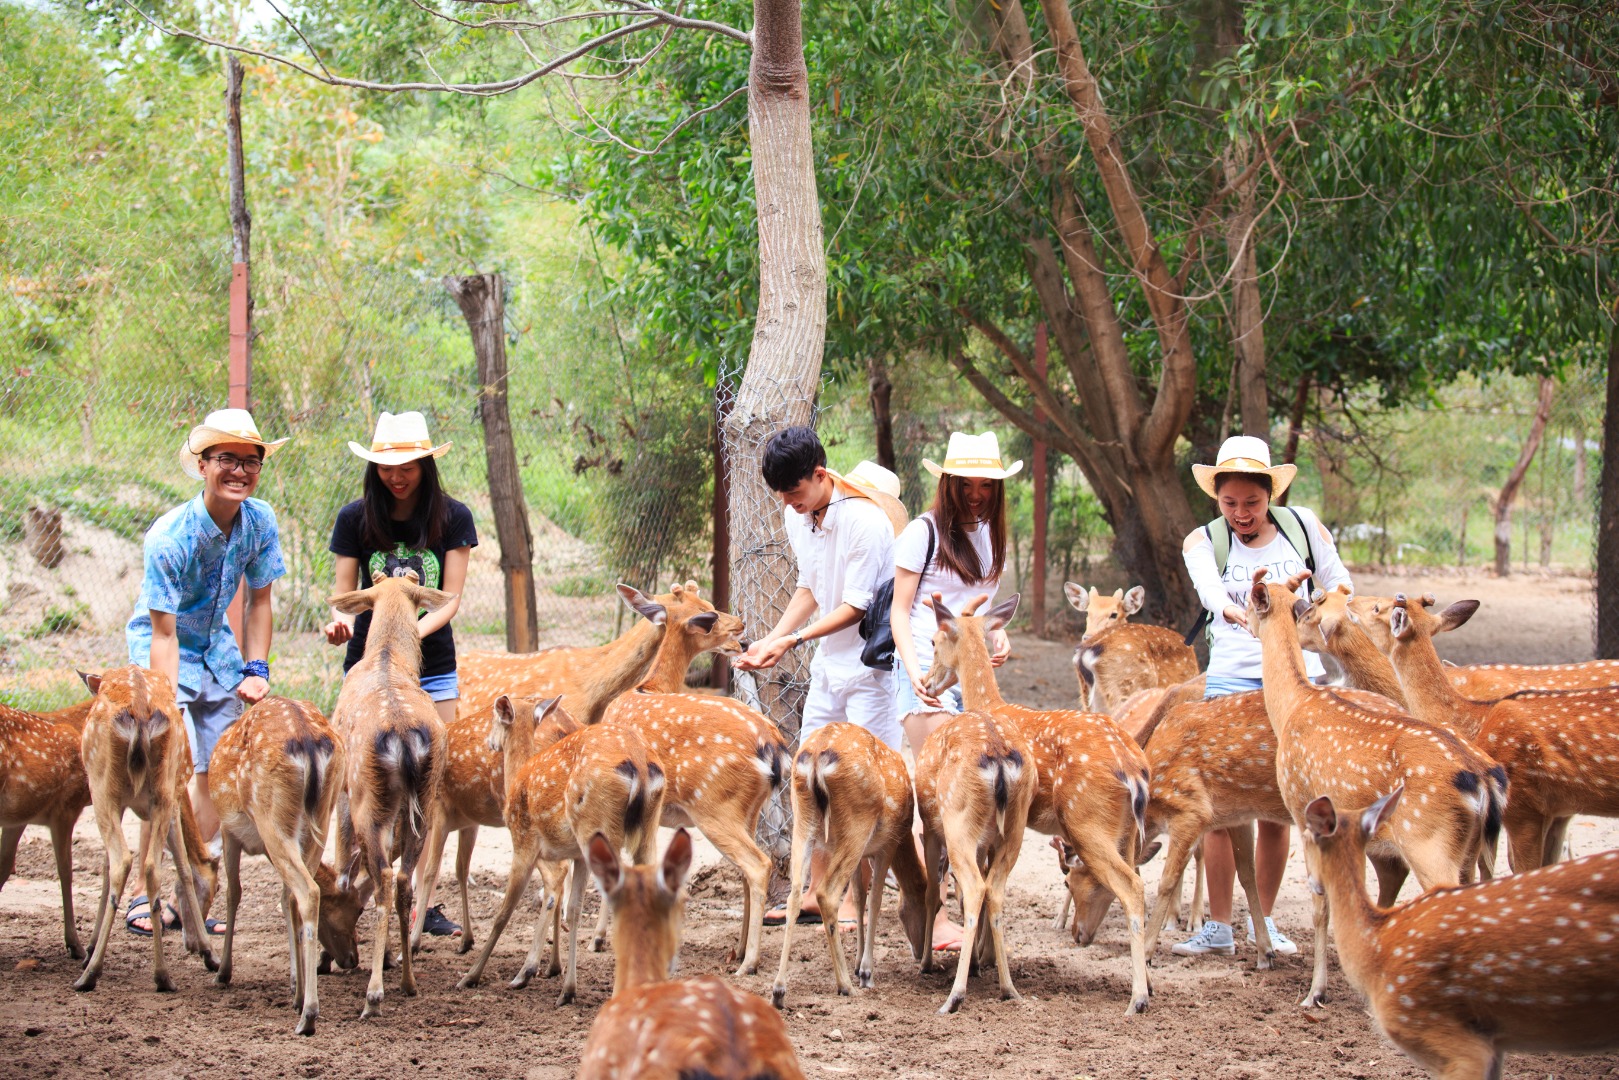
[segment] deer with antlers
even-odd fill
[[[1080,943],[1090,943],[1114,897],[1118,897],[1128,916],[1132,958],[1131,1013],[1144,1011],[1149,997],[1144,934],[1147,916],[1143,886],[1133,864],[1144,841],[1144,821],[1149,785],[1148,763],[1140,748],[1106,715],[1063,710],[1045,711],[1007,703],[1000,694],[990,661],[986,635],[1004,627],[1015,613],[1020,597],[1015,594],[979,617],[976,600],[958,617],[944,606],[942,594],[934,594],[934,608],[939,626],[934,638],[935,658],[928,677],[930,693],[938,694],[959,681],[966,708],[993,716],[1005,728],[1014,729],[1029,752],[1034,791],[1026,819],[1029,829],[1061,837],[1078,861],[1066,874],[1081,929]]]
[[[1146,596],[1143,586],[1117,590],[1110,597],[1068,581],[1063,590],[1071,606],[1086,615],[1084,634],[1075,652],[1075,668],[1080,682],[1082,701],[1088,693],[1090,711],[1115,715],[1131,696],[1142,690],[1166,687],[1197,677],[1199,671],[1196,655],[1175,631],[1157,625],[1130,623],[1127,618],[1141,609]]]
[[[95,696],[82,731],[80,751],[105,852],[103,887],[90,958],[73,989],[94,990],[100,977],[119,899],[133,861],[121,829],[126,808],[150,824],[153,841],[143,850],[141,871],[148,897],[159,898],[158,873],[162,843],[166,837],[176,867],[185,948],[200,955],[210,972],[218,966],[203,934],[205,914],[217,879],[217,861],[208,859],[193,817],[186,784],[193,772],[192,759],[172,685],[164,674],[129,665],[103,674],[82,676]],[[164,959],[162,918],[152,919],[153,979],[158,991],[175,990]]]
[[[713,977],[667,981],[682,939],[685,898],[683,887],[693,857],[690,836],[683,827],[674,833],[660,866],[622,866],[615,845],[604,835],[593,836],[588,847],[589,866],[613,915],[615,964],[613,997],[598,1012],[582,1052],[578,1080],[690,1080],[805,1080],[781,1017],[756,997]]]
[[[914,813],[913,793],[902,756],[864,728],[839,721],[814,730],[803,738],[793,766],[791,875],[780,965],[772,992],[772,1003],[781,1010],[785,999],[793,929],[800,911],[805,877],[814,847],[828,851],[827,869],[816,887],[838,994],[853,994],[836,919],[831,918],[848,886],[854,880],[860,957],[855,973],[861,987],[872,987],[878,921],[882,905],[883,884],[891,867],[901,893],[900,922],[919,960],[927,878],[918,859],[911,829]],[[873,885],[868,889],[860,867],[869,858]]]
[[[1256,570],[1248,608],[1249,625],[1262,643],[1264,703],[1277,736],[1276,775],[1286,805],[1300,829],[1304,828],[1304,807],[1321,793],[1347,805],[1366,804],[1404,782],[1413,800],[1374,837],[1368,853],[1404,862],[1425,890],[1469,881],[1484,841],[1491,804],[1485,777],[1493,763],[1447,730],[1416,720],[1382,697],[1357,700],[1336,688],[1315,686],[1307,677],[1296,622],[1309,603],[1293,593],[1303,576],[1281,585],[1269,583],[1262,568]],[[1301,1004],[1311,1008],[1325,1002],[1329,906],[1323,894],[1315,894],[1315,963],[1311,988]]]
[[[1326,896],[1334,914],[1333,933],[1346,976],[1364,996],[1376,1024],[1391,1041],[1434,1076],[1446,1080],[1499,1080],[1507,1052],[1590,1054],[1619,1047],[1619,985],[1612,974],[1619,965],[1619,851],[1611,851],[1478,884],[1431,891],[1393,909],[1371,904],[1364,890],[1364,854],[1376,836],[1393,830],[1405,788],[1398,785],[1361,813],[1340,813],[1329,796],[1314,798],[1302,815],[1312,890]]]
[[[43,825],[49,829],[62,897],[64,942],[71,956],[80,960],[86,955],[76,930],[72,891],[72,831],[92,795],[80,755],[80,742],[93,700],[50,713],[36,714],[0,705],[0,889],[14,872],[17,849],[27,825]]]

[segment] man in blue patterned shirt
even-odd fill
[[[207,783],[212,750],[225,729],[241,715],[243,705],[260,701],[269,691],[268,655],[272,636],[271,583],[285,574],[275,514],[266,502],[252,498],[265,460],[288,440],[265,441],[247,410],[227,409],[214,412],[190,432],[179,452],[183,471],[204,483],[200,495],[162,515],[147,532],[144,545],[144,574],[135,612],[125,629],[131,662],[168,675],[184,714],[195,767],[191,796],[199,829],[206,840],[214,839],[220,826]],[[226,620],[227,608],[243,578],[247,586],[241,647]],[[127,921],[137,933],[150,933],[149,916],[136,898]],[[149,839],[143,826],[142,851]]]

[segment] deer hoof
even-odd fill
[[[574,988],[570,987],[565,987],[561,992],[558,999],[558,1006],[565,1006],[573,1003],[575,996]]]
[[[944,1003],[937,1012],[941,1015],[948,1015],[953,1014],[958,1011],[964,999],[964,994],[958,994],[952,993],[945,1003]]]
[[[1132,1015],[1144,1013],[1147,1010],[1149,1002],[1149,996],[1144,994],[1133,999],[1127,1008],[1126,1015]]]
[[[361,1020],[380,1016],[380,1007],[384,995],[382,991],[369,991],[366,996],[366,1003],[361,1014]]]
[[[522,989],[526,987],[536,973],[536,968],[525,966],[508,984],[510,989]]]
[[[784,1009],[784,1002],[786,993],[786,989],[785,985],[778,985],[772,988],[771,999],[772,1005],[779,1011]]]
[[[79,977],[73,984],[73,990],[81,992],[93,991],[96,987],[99,977],[87,971]]]
[[[318,1011],[306,1011],[301,1016],[294,1030],[296,1035],[307,1036],[314,1036],[316,1029],[316,1021],[318,1017]]]
[[[215,976],[214,982],[217,987],[226,987],[230,985],[233,973],[231,969],[221,965]]]
[[[471,933],[464,933],[457,945],[455,950],[457,954],[464,954],[472,950],[474,942]]]
[[[154,973],[153,979],[156,991],[160,993],[171,993],[175,992],[175,986],[171,977],[166,971]]]
[[[1299,1003],[1301,1008],[1318,1008],[1322,1007],[1326,1004],[1328,999],[1325,991],[1318,992],[1312,991]]]
[[[219,960],[208,946],[204,944],[200,954],[206,970],[210,972],[217,972],[221,969]]]
[[[70,956],[74,959],[84,960],[88,958],[85,948],[78,942],[75,941],[66,943]]]

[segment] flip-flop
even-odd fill
[[[783,906],[769,911],[763,916],[763,925],[767,927],[777,927],[785,925],[787,909]],[[822,918],[819,913],[801,909],[796,920],[798,925],[818,925],[822,923]]]
[[[130,932],[138,936],[151,937],[153,932],[150,928],[142,928],[135,925],[134,920],[144,917],[150,920],[151,914],[149,898],[144,895],[138,895],[131,900],[125,917],[126,927]],[[163,925],[166,932],[182,928],[179,914],[166,900],[163,904]]]
[[[849,919],[839,919],[838,924],[840,932],[851,932],[859,929],[859,920],[851,918]]]

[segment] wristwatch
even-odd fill
[[[801,632],[795,632],[792,636],[792,645],[795,649],[803,643],[803,637]]]

